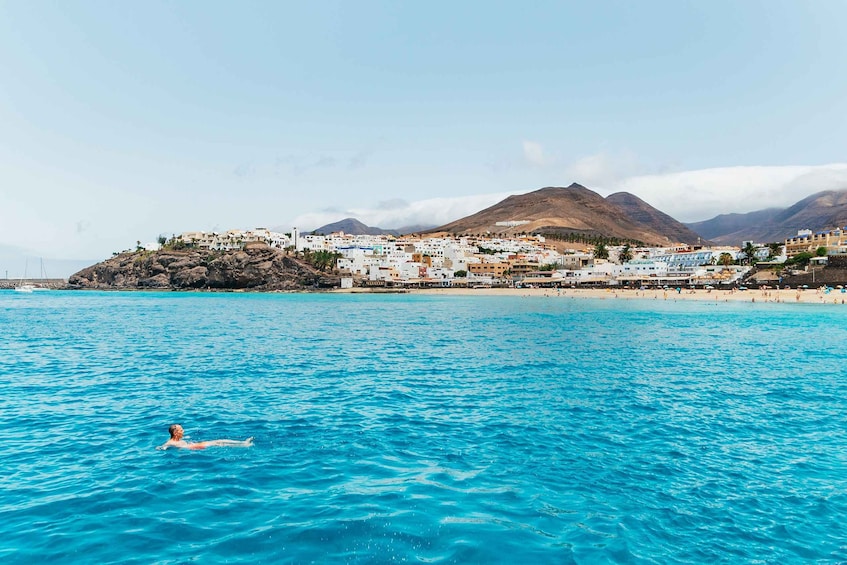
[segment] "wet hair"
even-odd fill
[[[172,424],[169,428],[170,437],[173,438],[175,435],[176,430],[181,427],[179,424]]]

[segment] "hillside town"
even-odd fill
[[[495,286],[528,287],[625,286],[634,287],[685,286],[728,288],[739,284],[755,265],[790,265],[798,269],[808,269],[809,264],[822,264],[831,256],[847,254],[847,227],[814,233],[806,229],[781,244],[747,242],[741,247],[712,247],[683,244],[665,247],[596,244],[592,246],[567,242],[537,234],[495,235],[354,235],[338,232],[327,235],[315,233],[303,234],[296,228],[285,234],[262,228],[251,230],[231,230],[220,233],[196,231],[186,232],[148,247],[154,249],[164,245],[220,251],[238,250],[248,245],[265,245],[308,257],[321,257],[325,267],[341,274],[342,286],[435,287],[478,287]]]

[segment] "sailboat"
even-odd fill
[[[25,265],[24,275],[21,278],[19,284],[14,287],[14,290],[17,292],[31,293],[36,289],[35,285],[29,283],[25,283],[26,275],[28,264],[28,259]]]

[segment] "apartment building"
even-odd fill
[[[477,263],[468,263],[468,272],[474,275],[486,275],[498,278],[502,278],[511,266],[509,262],[481,262]]]
[[[825,247],[827,250],[827,255],[847,254],[847,227],[812,233],[812,230],[799,230],[797,236],[785,240],[785,248],[787,257],[792,258],[800,253],[807,252],[814,254],[819,247]]]

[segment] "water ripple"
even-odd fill
[[[847,438],[847,392],[842,311],[771,305],[652,303],[480,297],[242,295],[174,293],[50,293],[24,298],[0,291],[0,337],[7,353],[0,357],[0,557],[5,562],[183,563],[187,562],[384,563],[803,562],[847,562]],[[254,449],[210,449],[198,452],[155,451],[173,421],[181,421],[192,439],[257,437]],[[816,336],[814,352],[796,348],[798,333]]]

